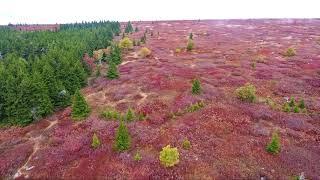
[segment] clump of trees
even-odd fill
[[[89,115],[90,111],[89,105],[87,103],[84,97],[79,90],[77,90],[73,98],[72,107],[72,112],[71,114],[73,119],[76,120],[80,120],[85,118]]]
[[[299,102],[295,102],[297,101],[292,97],[291,97],[289,102],[284,103],[283,107],[283,111],[286,112],[291,112],[293,111],[294,113],[298,113],[302,111],[302,112],[306,112],[306,108],[304,100],[302,98]]]
[[[88,53],[92,55],[93,50],[104,48],[110,44],[114,34],[120,31],[120,27],[118,22],[89,22],[61,25],[60,31],[56,32],[49,32],[45,31],[35,32],[25,32],[17,31],[7,28],[0,28],[0,52],[1,56],[0,61],[0,124],[17,125],[26,125],[37,119],[47,116],[55,110],[70,105],[71,101],[71,95],[87,83],[86,79],[91,72],[86,63],[82,60],[84,53]]]
[[[159,159],[161,164],[166,167],[172,167],[179,163],[179,153],[177,148],[174,148],[169,145],[168,145],[164,147],[160,153]]]
[[[252,102],[256,99],[256,90],[255,86],[249,83],[248,83],[243,86],[238,88],[237,90],[236,88],[236,94],[239,99],[243,101]]]

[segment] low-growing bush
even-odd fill
[[[189,112],[194,112],[204,107],[204,103],[202,101],[192,104],[186,108],[186,111]]]
[[[192,39],[188,39],[187,48],[186,47],[187,51],[192,51],[190,50],[194,49],[194,43]]]
[[[137,161],[143,160],[142,159],[142,157],[140,153],[139,152],[138,150],[134,156],[134,160]]]
[[[198,79],[194,79],[192,83],[192,94],[200,94],[201,92],[201,85],[199,80]]]
[[[160,153],[159,159],[161,164],[166,167],[172,167],[179,163],[179,153],[177,148],[172,148],[170,147],[172,146],[168,145],[164,147],[163,147],[161,152]]]
[[[289,57],[295,56],[296,54],[296,50],[292,47],[288,48],[284,53],[284,56]]]
[[[280,143],[280,138],[278,132],[274,132],[272,135],[272,137],[271,141],[267,144],[266,149],[266,151],[272,154],[278,154],[280,151],[281,146]]]
[[[182,145],[183,149],[188,150],[191,148],[191,143],[188,139],[184,139],[182,143]]]
[[[124,38],[120,40],[119,45],[120,48],[122,49],[126,49],[126,50],[134,48],[133,47],[133,43],[128,37],[124,37]]]
[[[249,83],[248,83],[243,86],[238,88],[237,90],[236,88],[236,94],[239,99],[243,101],[254,102],[254,101],[256,98],[256,90],[255,86]]]
[[[101,144],[99,139],[97,135],[95,134],[97,133],[94,133],[92,139],[91,147],[95,149],[99,147],[100,145]]]
[[[176,48],[175,51],[175,53],[180,53],[181,51],[181,49],[180,48]]]
[[[138,53],[140,57],[144,58],[150,56],[151,54],[151,52],[148,48],[144,47],[140,49]]]

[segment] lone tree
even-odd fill
[[[92,137],[92,140],[91,147],[95,149],[99,147],[100,145],[101,144],[99,139],[97,135],[96,134],[95,132]]]
[[[194,43],[192,39],[188,39],[187,47],[187,51],[191,51],[194,47]]]
[[[127,128],[123,121],[120,121],[120,123],[116,133],[116,137],[114,145],[114,148],[118,151],[124,151],[129,149],[131,144],[131,138]]]
[[[201,92],[201,85],[199,80],[198,79],[194,79],[196,80],[193,80],[192,87],[192,94],[200,94]]]
[[[128,33],[133,32],[133,28],[131,22],[129,21],[126,26],[125,31],[125,33]]]
[[[189,35],[189,39],[193,39],[193,34],[192,31]]]
[[[108,69],[107,76],[109,79],[115,79],[119,77],[119,74],[117,69],[117,65],[115,63],[111,62],[110,61]]]
[[[73,119],[76,120],[80,120],[85,118],[89,115],[90,111],[90,109],[84,97],[79,90],[76,90],[76,91],[73,98],[72,107],[72,112],[71,114]]]
[[[272,154],[278,154],[280,151],[280,138],[278,134],[278,132],[274,132],[272,135],[272,137],[271,141],[266,147],[266,151]]]

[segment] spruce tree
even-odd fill
[[[194,79],[196,80],[193,80],[192,87],[192,94],[200,94],[201,92],[201,88],[200,81],[198,79]]]
[[[116,136],[114,144],[114,148],[118,151],[124,151],[129,149],[131,144],[131,138],[127,128],[123,121],[120,121],[119,127],[118,128],[116,132]]]
[[[193,39],[193,34],[192,31],[189,35],[189,39]]]
[[[126,119],[128,121],[132,121],[134,118],[134,113],[130,107],[127,111],[126,116],[125,120]]]
[[[91,147],[95,149],[99,147],[100,145],[101,144],[99,139],[97,135],[96,134],[95,132],[92,137],[92,140]]]
[[[125,31],[125,33],[129,33],[133,32],[133,28],[131,22],[129,21],[126,26]]]
[[[120,47],[117,45],[112,45],[111,48],[110,56],[108,64],[109,63],[111,63],[112,62],[116,64],[117,65],[121,64],[122,60],[121,51]]]
[[[272,135],[272,138],[270,143],[268,143],[268,145],[266,147],[266,151],[272,154],[278,154],[280,151],[280,138],[278,132],[274,132]]]
[[[89,115],[90,111],[90,109],[84,97],[81,93],[80,90],[76,90],[76,91],[73,97],[72,108],[72,112],[71,114],[73,119],[76,120],[80,120],[85,118]]]
[[[108,68],[107,77],[110,79],[115,79],[119,77],[119,74],[117,69],[117,65],[115,63],[111,62],[111,64],[110,62]]]

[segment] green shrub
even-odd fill
[[[137,151],[134,157],[135,162],[136,161],[138,161],[142,160],[142,157],[140,153],[138,152],[140,151]]]
[[[243,101],[253,102],[256,98],[256,89],[254,85],[248,83],[243,86],[237,89],[236,90],[236,94],[239,99]]]
[[[99,77],[101,74],[101,66],[99,64],[97,67],[96,73],[96,77]]]
[[[292,97],[291,97],[289,102],[289,106],[292,107],[296,106],[295,105],[295,99]]]
[[[100,145],[101,144],[99,139],[97,135],[95,134],[97,133],[94,133],[92,138],[92,142],[91,147],[95,149],[99,147]]]
[[[188,150],[191,148],[191,143],[188,139],[184,139],[182,143],[182,145],[183,149]]]
[[[90,109],[84,97],[79,90],[76,90],[76,91],[73,97],[72,106],[72,110],[71,115],[74,120],[80,120],[85,118],[89,115],[90,111]]]
[[[194,43],[192,39],[189,39],[187,45],[187,51],[192,51],[190,50],[194,49]]]
[[[266,147],[266,151],[272,154],[278,154],[280,151],[280,138],[277,132],[274,132],[272,135],[272,137],[271,142],[268,143]]]
[[[189,39],[193,39],[193,34],[192,31],[189,35]]]
[[[117,65],[115,63],[111,62],[110,61],[108,69],[107,76],[109,79],[115,79],[119,77],[119,73],[117,67]]]
[[[190,106],[187,107],[186,111],[189,112],[194,112],[204,107],[204,103],[201,101],[196,103],[190,105]]]
[[[167,147],[163,147],[159,157],[160,161],[161,164],[166,167],[172,167],[177,164],[179,163],[179,153],[177,148],[171,148],[171,146],[169,145],[165,146]]]
[[[284,53],[284,56],[289,57],[295,56],[296,54],[296,50],[293,48],[292,47],[288,48]]]
[[[198,79],[194,79],[196,80],[193,80],[192,85],[192,94],[200,94],[201,92],[201,85],[199,80]]]
[[[125,118],[125,120],[130,121],[131,121],[135,118],[134,113],[130,107],[127,111]]]
[[[283,107],[283,111],[286,112],[290,112],[291,111],[291,107],[290,107],[289,103],[285,103]]]
[[[299,107],[298,106],[294,106],[293,111],[295,113],[299,113],[300,111]]]
[[[115,143],[114,144],[114,148],[118,151],[124,151],[129,149],[131,144],[131,138],[127,128],[123,121],[120,121],[120,123],[116,133]]]
[[[305,104],[303,99],[302,98],[299,102],[298,107],[302,109],[305,109]]]

